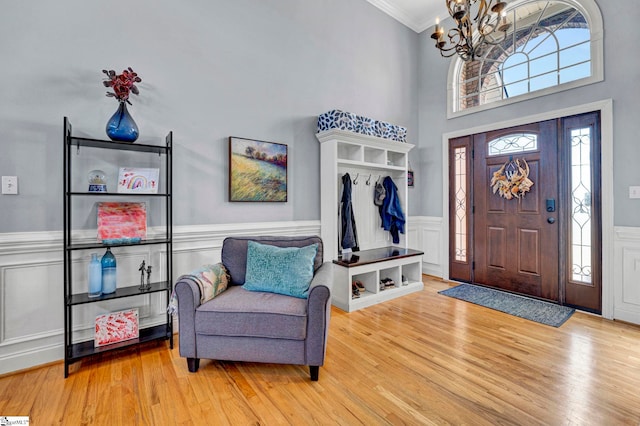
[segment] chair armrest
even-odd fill
[[[178,301],[178,317],[179,339],[180,355],[184,357],[197,358],[196,350],[195,331],[195,310],[200,304],[200,290],[197,284],[193,281],[187,278],[181,278],[175,285],[175,290]]]
[[[329,292],[331,292],[333,287],[333,262],[325,262],[315,273],[313,278],[310,284],[310,288],[309,293],[311,294],[313,288],[318,286],[323,285],[328,288]]]
[[[308,319],[306,345],[307,365],[314,366],[322,366],[324,362],[331,310],[331,292],[333,285],[333,264],[330,262],[325,262],[316,272],[310,286],[307,304]]]

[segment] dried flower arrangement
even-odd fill
[[[494,172],[490,183],[494,194],[498,192],[500,196],[508,200],[514,198],[521,199],[528,192],[534,184],[529,178],[530,169],[525,159],[522,159],[522,165],[519,159],[507,161],[501,168]]]

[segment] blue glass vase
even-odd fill
[[[128,111],[126,102],[122,101],[119,105],[118,109],[109,120],[106,126],[106,132],[109,138],[114,141],[129,142],[134,142],[139,137],[139,130],[135,122]]]
[[[110,294],[115,292],[117,287],[116,276],[116,261],[115,257],[111,251],[110,247],[108,247],[106,252],[103,256],[101,260],[102,274],[102,294]]]

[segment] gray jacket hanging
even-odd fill
[[[347,249],[351,248],[354,251],[359,251],[355,219],[353,212],[352,201],[352,184],[350,176],[347,172],[342,178],[343,188],[343,192],[341,202],[342,236],[340,244],[343,249]]]

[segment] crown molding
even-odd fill
[[[429,27],[430,22],[424,22],[416,17],[412,17],[407,11],[385,0],[366,0],[371,4],[390,16],[411,29],[417,33],[420,33]]]

